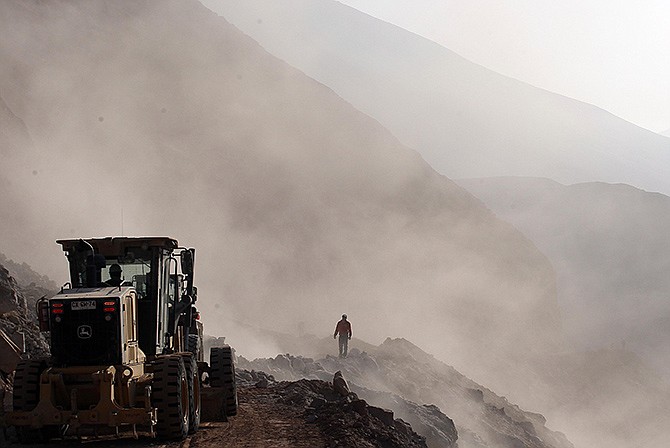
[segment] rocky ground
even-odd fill
[[[355,393],[342,394],[335,390],[332,383],[319,380],[301,380],[293,382],[276,382],[262,373],[243,371],[240,376],[243,387],[240,394],[240,412],[228,423],[217,423],[218,431],[207,430],[199,432],[191,442],[191,447],[261,447],[265,446],[282,447],[347,447],[356,448],[379,447],[426,447],[425,439],[414,432],[408,423],[394,418],[391,412],[369,405],[366,401],[359,399]]]
[[[562,433],[550,430],[546,425],[546,420],[542,415],[524,410],[464,376],[451,367],[439,361],[404,339],[387,339],[384,343],[367,351],[352,349],[347,358],[343,359],[328,355],[317,360],[288,354],[250,361],[240,357],[237,363],[241,368],[265,371],[282,380],[296,380],[300,378],[326,379],[336,371],[341,371],[349,381],[352,390],[373,405],[393,410],[397,416],[410,423],[417,432],[426,438],[429,447],[451,447],[458,443],[458,448],[573,448],[572,444]]]

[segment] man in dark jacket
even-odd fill
[[[334,340],[339,335],[339,357],[343,358],[347,356],[348,348],[348,342],[352,336],[352,328],[350,322],[347,321],[347,315],[343,314],[341,320],[337,323],[334,335]]]

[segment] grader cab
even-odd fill
[[[54,437],[94,434],[146,431],[163,439],[180,440],[198,429],[203,414],[225,419],[237,414],[237,397],[232,349],[228,346],[211,348],[209,364],[205,362],[203,350],[203,329],[196,306],[197,290],[194,284],[195,249],[180,247],[176,240],[165,237],[134,238],[109,237],[105,238],[59,240],[69,262],[70,279],[56,296],[38,301],[37,308],[40,329],[49,333],[51,359],[21,361],[15,371],[13,409],[6,417],[6,423],[15,426],[20,442],[44,441]],[[203,409],[203,404],[215,409]]]

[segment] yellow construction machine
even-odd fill
[[[237,414],[237,396],[233,350],[228,346],[211,348],[209,363],[205,362],[203,350],[203,329],[196,306],[197,289],[194,285],[195,249],[180,247],[176,240],[168,237],[108,237],[104,238],[58,240],[69,261],[70,280],[55,296],[38,300],[37,311],[40,329],[48,333],[51,351],[50,359],[27,359],[20,362],[14,376],[13,411],[5,415],[5,424],[14,425],[20,442],[27,443],[61,437],[145,432],[163,439],[180,440],[198,429],[202,414],[224,419]]]

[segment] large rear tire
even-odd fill
[[[38,405],[40,389],[39,388],[40,376],[46,367],[46,362],[37,360],[21,360],[17,366],[14,378],[13,409],[16,411],[32,411]],[[43,431],[32,429],[30,427],[18,426],[16,430],[19,442],[23,444],[34,443],[41,441],[43,436]]]
[[[213,387],[221,387],[224,389],[225,404],[225,414],[227,417],[237,415],[238,401],[235,374],[235,369],[232,348],[225,344],[223,347],[212,347],[210,353],[210,385]]]
[[[188,354],[183,357],[187,377],[189,380],[189,386],[190,390],[189,394],[190,398],[189,405],[189,428],[188,433],[191,434],[195,433],[199,427],[201,419],[201,380],[197,362],[194,354]]]
[[[154,361],[153,366],[152,405],[157,409],[157,418],[156,431],[159,438],[166,440],[182,440],[186,438],[189,428],[189,409],[192,398],[189,394],[193,391],[189,386],[189,380],[183,358],[177,354],[158,358]]]

